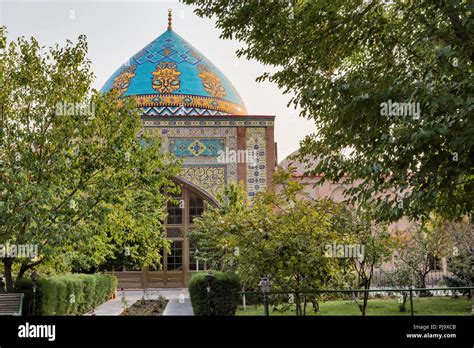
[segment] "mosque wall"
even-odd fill
[[[163,139],[163,152],[172,153],[183,161],[183,167],[180,177],[195,185],[215,199],[229,184],[238,182],[245,187],[247,193],[251,198],[258,192],[265,190],[269,185],[276,161],[274,140],[273,136],[274,116],[246,116],[242,117],[230,116],[216,118],[204,117],[197,120],[195,116],[169,119],[158,119],[151,120],[144,116],[144,127],[151,130]],[[248,162],[249,158],[241,156],[242,150],[256,154],[255,161]]]

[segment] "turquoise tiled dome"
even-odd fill
[[[143,115],[150,116],[197,115],[203,116],[222,115],[244,115],[248,113],[240,96],[232,84],[221,71],[196,49],[171,29],[171,24],[166,31],[133,56],[110,77],[102,88],[102,93],[116,88],[123,97],[135,97],[138,106],[143,109]]]

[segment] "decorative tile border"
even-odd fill
[[[163,94],[135,95],[130,97],[135,99],[137,107],[167,107],[171,106],[175,107],[194,108],[214,110],[223,112],[228,114],[241,115],[247,114],[247,111],[244,106],[219,98],[205,96],[186,94]]]
[[[156,120],[144,120],[143,122],[145,127],[185,127],[189,126],[202,127],[234,127],[238,126],[259,127],[270,127],[274,126],[274,121],[272,120],[205,120],[201,119],[197,120],[188,120],[178,119],[180,120],[173,119],[163,118]]]
[[[198,108],[194,107],[166,106],[156,107],[155,105],[150,107],[141,107],[142,112],[142,116],[148,117],[159,116],[224,116],[229,114],[224,112],[214,110]]]
[[[247,192],[249,197],[252,198],[257,192],[264,191],[267,185],[266,160],[266,129],[262,127],[258,128],[248,128],[246,134],[246,148],[250,151],[257,150],[257,165],[255,166],[248,164],[247,167]]]

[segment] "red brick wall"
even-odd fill
[[[276,166],[277,165],[275,148],[274,133],[274,127],[266,127],[266,157],[267,185],[268,189],[272,190],[274,189],[272,181],[273,174]]]

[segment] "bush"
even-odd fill
[[[36,296],[36,309],[33,313],[32,303],[33,293],[31,280],[24,279],[15,283],[15,291],[24,293],[25,297],[23,311],[25,315],[30,315],[34,313],[37,315],[81,315],[93,309],[111,297],[116,289],[117,281],[116,277],[108,275],[98,274],[69,274],[65,275],[55,276],[44,278],[39,278]]]
[[[69,299],[66,296],[66,285],[58,275],[54,277],[39,279],[38,283],[38,287],[42,289],[42,296],[41,300],[42,304],[40,311],[37,315],[66,315],[66,303]]]
[[[455,275],[451,276],[443,276],[443,283],[448,287],[470,287],[471,285],[470,281],[466,279],[464,279]],[[459,292],[461,295],[465,295],[470,296],[471,291],[468,289],[464,289],[462,290],[458,290],[454,291],[453,295],[455,298]]]
[[[209,315],[222,316],[234,316],[241,296],[237,293],[240,291],[240,281],[238,276],[233,273],[216,272],[214,275],[215,277],[211,285],[211,289],[209,293],[207,291],[207,285],[206,274],[202,273],[193,276],[190,282],[189,287],[190,297],[194,313],[197,316]]]

